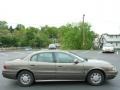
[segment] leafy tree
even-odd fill
[[[24,30],[25,28],[26,27],[22,24],[17,24],[16,28],[14,29],[19,30]]]
[[[8,47],[13,46],[17,47],[18,46],[24,47],[25,46],[29,46],[37,48],[46,47],[51,43],[53,43],[56,39],[56,42],[60,43],[62,48],[65,49],[90,49],[93,45],[93,41],[96,36],[96,34],[92,31],[91,30],[91,26],[87,23],[82,23],[82,22],[74,24],[69,24],[58,27],[51,27],[47,25],[40,28],[31,27],[25,28],[25,26],[21,24],[18,24],[14,30],[11,25],[8,29],[7,22],[3,21],[0,21],[0,45]]]
[[[58,38],[58,28],[54,27],[50,27],[46,25],[47,26],[41,27],[41,31],[45,33],[49,38],[51,42],[52,44],[55,39],[57,40]]]
[[[7,30],[8,28],[7,22],[5,21],[0,21],[0,30]]]
[[[11,25],[8,30],[12,33],[14,32],[14,30]]]
[[[62,47],[62,48],[67,49],[90,49],[92,47],[94,38],[94,34],[93,31],[90,30],[90,28],[91,26],[87,23],[82,24],[84,23],[79,23],[75,25],[73,24],[68,24],[65,26],[60,27],[61,30],[60,33],[59,37],[60,35],[60,40]]]
[[[30,45],[34,47],[39,47],[39,48],[48,46],[49,42],[49,40],[46,34],[45,34],[41,32],[37,34],[36,34],[35,38],[31,40],[31,41]]]
[[[8,35],[0,37],[0,40],[3,45],[3,46],[8,47],[12,46],[16,46],[16,38],[11,35]]]

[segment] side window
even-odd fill
[[[75,57],[65,53],[55,53],[57,62],[60,63],[73,63],[75,58]]]
[[[53,58],[52,53],[46,52],[44,53],[42,53],[38,54],[38,62],[51,62],[52,63],[53,62]]]
[[[31,61],[37,61],[37,55],[38,54],[34,55],[31,57]]]

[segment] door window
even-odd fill
[[[55,53],[57,62],[60,63],[73,63],[75,58],[75,57],[65,53]]]
[[[52,53],[46,52],[44,53],[40,53],[32,56],[31,61],[46,62],[53,62],[53,58]]]
[[[39,54],[38,55],[38,61],[41,62],[53,62],[53,58],[52,53],[41,53]]]

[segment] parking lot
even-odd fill
[[[22,90],[20,89],[25,90],[120,90],[120,74],[118,73],[117,77],[115,79],[107,81],[104,85],[100,86],[91,86],[89,85],[85,82],[68,82],[70,81],[65,82],[61,81],[63,82],[38,82],[33,85],[34,86],[28,87],[22,87],[18,86],[16,81],[4,78],[3,78],[1,74],[0,75],[0,90]],[[112,63],[112,64],[116,66],[119,72],[120,72],[120,51],[118,51],[114,53],[102,53],[101,51],[87,50],[74,50],[71,52],[73,52],[83,57],[92,58],[96,59],[105,60]],[[0,51],[0,72],[2,71],[2,67],[5,61],[12,60],[14,59],[23,57],[29,54],[30,53],[34,52],[32,51]]]

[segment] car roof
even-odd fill
[[[44,52],[42,53],[47,52],[58,52],[69,53],[69,54],[72,53],[71,54],[76,56],[80,58],[78,55],[77,55],[68,51],[62,50],[39,50],[41,51],[36,51],[30,54],[25,58],[24,57],[25,60],[35,54],[41,53]],[[82,59],[82,58],[81,57],[81,59]]]
[[[35,54],[45,52],[64,52],[68,53],[68,51],[62,50],[39,50],[41,51],[36,51],[31,54]]]

